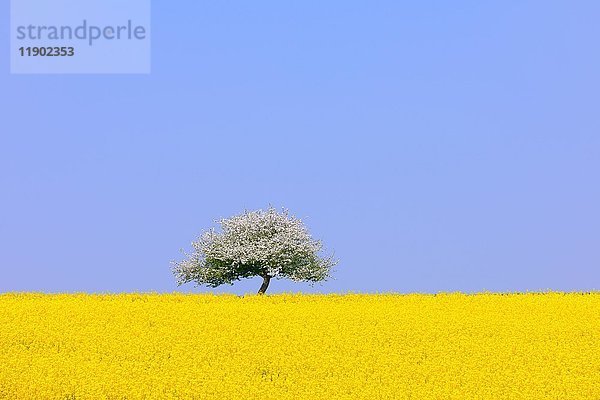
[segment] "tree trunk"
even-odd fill
[[[265,293],[269,285],[271,277],[267,275],[263,276],[263,282],[258,292],[259,295],[261,295]]]

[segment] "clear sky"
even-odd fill
[[[600,3],[596,1],[448,2],[264,1],[153,1],[151,75],[9,75],[8,1],[0,7],[0,83],[0,291],[80,292],[183,291],[256,292],[259,278],[216,289],[196,288],[191,284],[177,288],[169,265],[213,219],[271,205],[290,208],[340,260],[334,280],[315,286],[273,280],[269,292],[390,292],[581,290],[600,289]]]

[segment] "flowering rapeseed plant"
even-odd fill
[[[0,399],[375,399],[600,399],[600,293],[487,294],[472,295],[456,294],[420,295],[290,295],[257,296],[158,294],[87,295],[0,294]]]

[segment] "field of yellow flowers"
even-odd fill
[[[161,294],[88,295],[0,294],[0,399],[348,399],[600,399],[600,293],[549,293],[463,295],[459,294],[296,295],[288,294],[260,296]]]

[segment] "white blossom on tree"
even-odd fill
[[[211,228],[192,243],[193,251],[182,261],[173,263],[173,272],[179,285],[190,282],[216,287],[226,283],[232,284],[236,280],[258,276],[264,279],[258,294],[262,294],[266,291],[271,278],[286,278],[296,281],[318,282],[328,279],[332,268],[337,262],[332,256],[324,257],[319,255],[323,247],[321,242],[313,239],[300,219],[290,216],[287,210],[278,211],[271,207],[266,210],[247,211],[240,215],[216,221],[221,225],[221,232]]]

